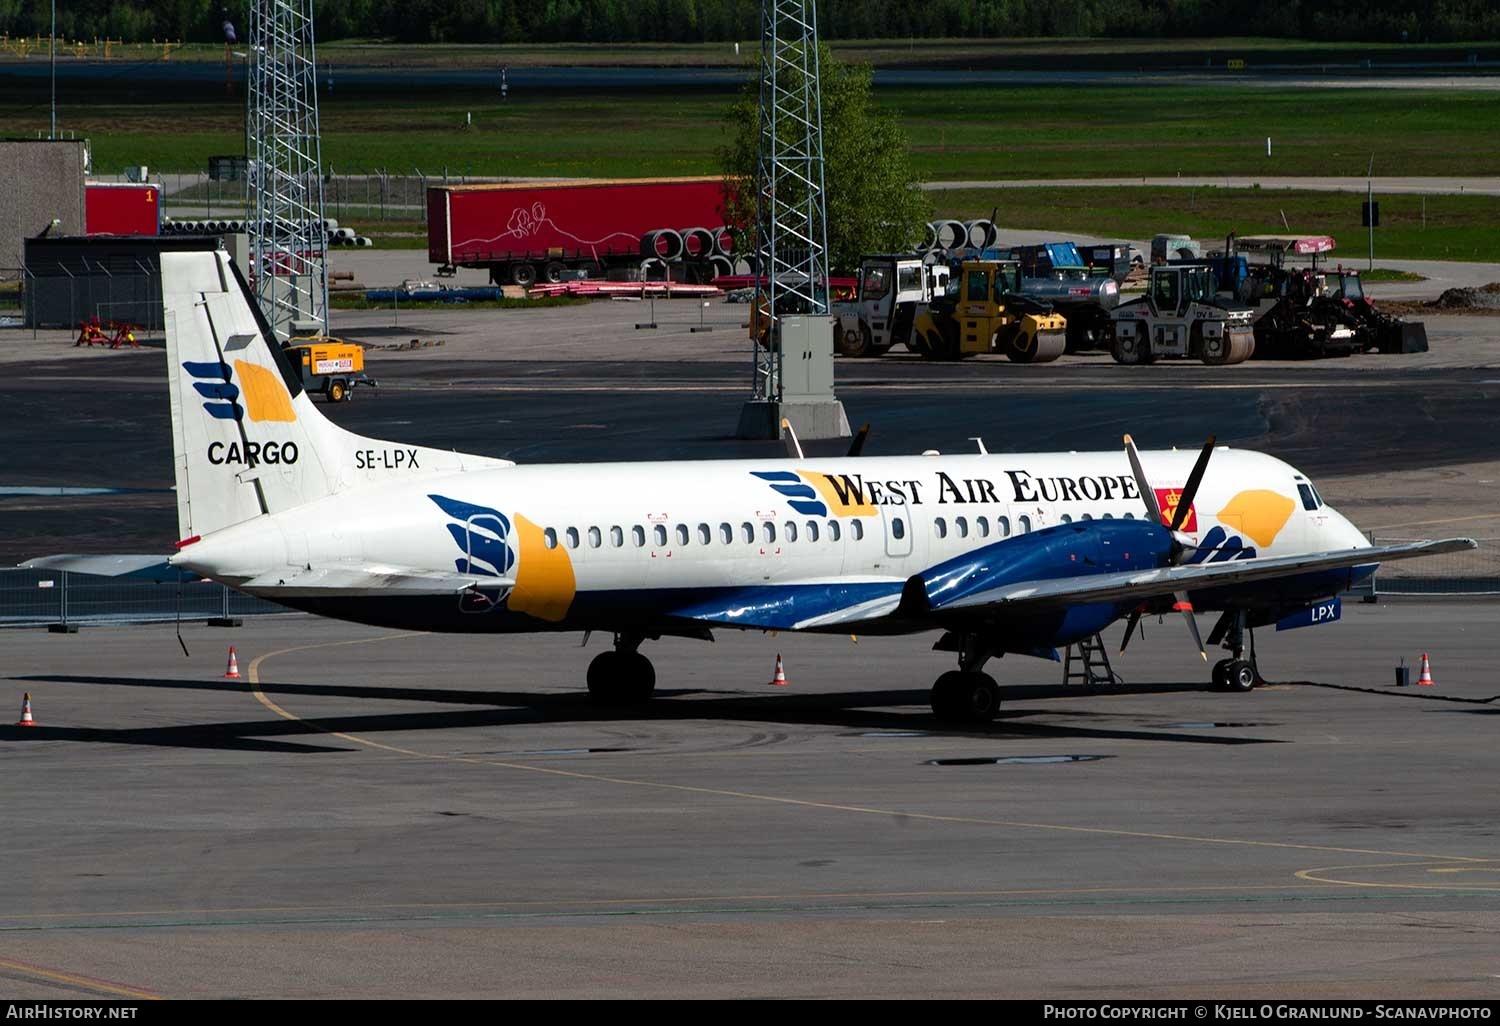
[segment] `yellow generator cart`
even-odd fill
[[[916,318],[911,346],[930,360],[958,360],[975,354],[996,352],[1020,363],[1050,362],[1063,354],[1066,346],[1066,319],[1053,311],[1050,304],[1021,294],[1021,275],[1018,263],[1007,261],[967,261],[961,264],[945,295],[934,299]]]
[[[310,393],[321,393],[331,402],[348,401],[352,396],[353,389],[359,385],[377,386],[377,382],[364,373],[363,346],[324,336],[291,338],[283,347],[299,374],[303,387]]]

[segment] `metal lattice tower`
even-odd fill
[[[769,348],[755,347],[754,395],[758,399],[780,401],[783,392],[780,334],[776,316],[783,313],[827,314],[827,240],[818,43],[814,0],[762,0],[762,22],[759,103],[760,132],[757,173],[757,273],[765,278],[756,295],[757,306],[773,312]]]
[[[251,216],[248,226],[251,277],[263,311],[280,340],[294,334],[293,325],[313,321],[327,325],[326,231],[324,226],[312,0],[252,0],[249,25],[248,154],[250,159],[248,181]]]

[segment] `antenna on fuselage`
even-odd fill
[[[977,446],[979,454],[984,455],[989,455],[988,451],[982,438],[977,436],[971,436],[969,440],[974,441]]]

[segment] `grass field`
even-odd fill
[[[1200,175],[1364,175],[1373,157],[1376,175],[1491,175],[1500,173],[1500,134],[1480,128],[1500,123],[1500,92],[1255,89],[1225,86],[1139,89],[1009,88],[890,89],[877,91],[877,103],[897,113],[910,137],[915,165],[923,180]],[[729,93],[632,92],[622,95],[515,96],[501,104],[492,96],[352,96],[340,93],[321,102],[323,164],[345,173],[375,170],[480,176],[603,177],[714,173],[717,149],[726,142],[723,116]],[[242,152],[242,111],[238,103],[199,101],[177,105],[106,102],[63,108],[61,121],[93,141],[95,166],[102,170],[142,164],[166,170],[203,169],[209,155]],[[1272,158],[1265,155],[1266,136],[1272,137]]]

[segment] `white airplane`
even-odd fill
[[[1142,614],[1181,611],[1206,662],[1193,610],[1220,612],[1208,641],[1231,652],[1212,671],[1220,687],[1249,691],[1258,679],[1245,637],[1252,628],[1319,609],[1385,561],[1475,547],[1467,538],[1373,547],[1296,469],[1269,455],[1206,445],[1201,452],[1137,452],[1128,435],[1122,452],[1006,454],[941,455],[518,466],[509,461],[359,437],[327,421],[305,393],[234,265],[224,253],[161,254],[180,539],[169,564],[290,607],[367,624],[446,632],[601,631],[615,641],[588,666],[587,689],[605,702],[641,701],[653,694],[656,673],[638,646],[666,635],[710,639],[714,627],[885,635],[943,630],[936,649],[957,654],[958,669],[939,676],[932,690],[932,708],[943,719],[984,722],[996,714],[1000,691],[982,668],[991,657],[1014,653],[1047,656],[1128,616],[1127,644]]]

